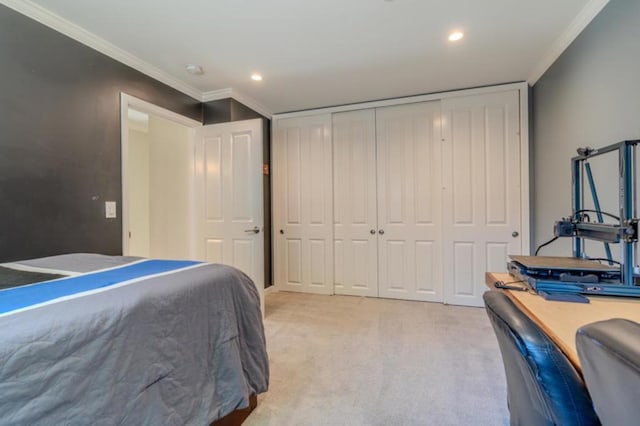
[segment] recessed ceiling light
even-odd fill
[[[203,69],[200,65],[194,64],[187,64],[186,63],[185,68],[187,71],[188,72],[195,75],[201,75],[204,73]]]
[[[255,73],[251,75],[251,79],[255,81],[262,81],[263,79],[263,77],[259,74]]]
[[[463,38],[464,37],[464,33],[460,31],[454,31],[448,36],[449,41],[457,41]]]

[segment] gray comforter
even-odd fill
[[[268,366],[259,298],[253,282],[245,275],[232,267],[209,264],[170,274],[0,317],[0,425],[206,425],[236,409],[248,406],[249,395],[266,391],[268,384]],[[20,263],[30,266],[80,272],[87,272],[131,262],[133,258],[81,254],[50,257]]]

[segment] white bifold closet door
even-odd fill
[[[335,294],[370,296],[427,301],[442,301],[441,245],[440,212],[440,107],[438,101],[333,114],[334,171]]]
[[[443,174],[444,178],[443,217],[445,302],[460,305],[482,306],[482,295],[485,290],[484,275],[486,271],[505,271],[508,254],[520,254],[522,249],[520,235],[521,229],[520,146],[519,91],[513,90],[497,93],[444,99],[442,103],[443,135]]]
[[[273,183],[277,193],[277,200],[274,206],[275,275],[277,283],[282,290],[324,294],[333,294],[333,218],[332,157],[331,114],[277,120],[274,127],[273,158]]]
[[[379,297],[426,301],[443,301],[442,264],[441,185],[441,154],[440,101],[435,101],[380,108],[376,109],[377,159]]]
[[[521,189],[520,114],[518,89],[492,93],[444,98],[433,101],[277,120],[275,124],[273,154],[274,185],[276,281],[282,290],[380,297],[481,306],[485,271],[505,271],[508,254],[522,254],[521,204],[528,191]]]
[[[334,242],[335,294],[377,297],[378,293],[378,279],[377,177],[375,122],[375,109],[360,110],[333,114],[334,176],[333,182],[334,194]]]

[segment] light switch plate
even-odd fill
[[[114,201],[106,201],[105,204],[105,217],[108,218],[115,218],[117,217],[116,208],[116,202]]]

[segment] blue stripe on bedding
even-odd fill
[[[160,273],[172,271],[201,263],[196,261],[154,260],[146,260],[141,262],[105,271],[89,273],[77,276],[20,287],[0,291],[0,314],[53,300],[59,298],[110,286],[130,280]]]

